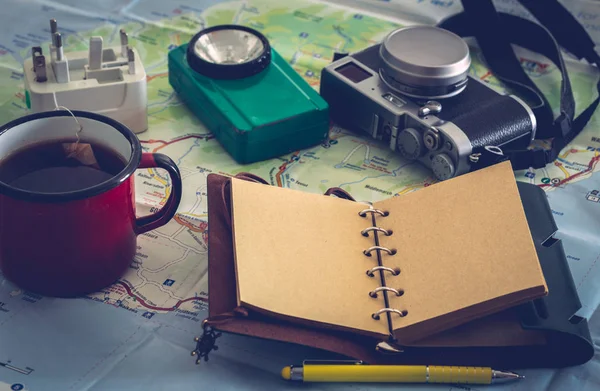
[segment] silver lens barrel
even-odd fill
[[[412,26],[398,29],[390,33],[382,42],[379,53],[382,61],[380,76],[388,86],[403,94],[413,97],[427,99],[437,99],[446,98],[457,95],[466,87],[468,72],[471,62],[468,46],[463,39],[451,32],[434,26]]]

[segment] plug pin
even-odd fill
[[[34,71],[36,75],[36,82],[47,82],[46,65],[45,58],[42,53],[42,47],[32,47],[32,55]]]
[[[128,67],[128,73],[130,74],[134,74],[136,73],[135,64],[135,54],[132,49],[128,47],[127,49]]]
[[[120,32],[121,52],[122,57],[128,57],[128,36],[124,29],[121,29]]]
[[[57,22],[55,18],[51,19],[50,20],[51,44],[50,42],[49,46],[50,60],[51,62],[55,61],[56,57],[56,34],[58,31]]]
[[[70,81],[69,68],[67,58],[64,53],[62,38],[61,34],[58,32],[54,33],[55,51],[55,58],[51,61],[55,76],[58,83],[67,83]]]
[[[55,33],[58,32],[57,25],[57,20],[53,18],[54,19],[50,19],[50,28],[51,34],[53,37]]]
[[[64,53],[62,39],[61,33],[57,32],[53,35],[54,39],[54,43],[56,48],[56,60],[61,62],[64,58]]]
[[[90,38],[89,47],[89,56],[88,61],[89,69],[92,70],[101,69],[102,65],[103,57],[103,41],[102,37],[95,36]]]

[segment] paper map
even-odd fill
[[[278,378],[281,367],[314,357],[318,353],[306,348],[228,335],[219,339],[219,351],[212,354],[209,364],[196,366],[190,354],[206,313],[207,290],[207,231],[206,176],[212,172],[230,174],[246,171],[263,177],[274,185],[318,193],[338,185],[359,199],[375,201],[416,191],[435,182],[428,171],[415,163],[405,161],[387,147],[367,137],[333,126],[328,141],[315,147],[246,166],[237,165],[177,97],[168,83],[167,53],[204,27],[228,23],[244,24],[262,31],[276,50],[318,91],[320,69],[331,61],[334,51],[352,52],[374,44],[396,27],[417,23],[436,23],[440,18],[460,10],[459,2],[450,0],[350,1],[352,7],[376,4],[370,12],[336,4],[304,0],[292,3],[262,0],[236,1],[198,0],[81,1],[65,0],[61,2],[4,0],[0,17],[0,124],[28,113],[24,101],[22,62],[30,54],[32,46],[49,44],[49,18],[57,18],[66,51],[86,50],[90,35],[102,35],[105,45],[119,45],[119,28],[126,28],[131,43],[140,53],[147,73],[149,130],[139,136],[145,151],[165,153],[177,163],[183,176],[184,192],[178,214],[168,225],[140,236],[135,261],[119,282],[101,292],[78,299],[53,299],[22,291],[0,276],[0,390],[238,389],[242,390],[293,389]],[[584,308],[577,314],[588,318],[593,336],[597,342],[600,330],[597,308],[600,301],[600,180],[597,164],[600,148],[599,116],[597,112],[588,126],[561,155],[556,163],[541,170],[517,172],[518,178],[546,189]],[[495,390],[564,389],[593,390],[600,382],[599,360],[595,359],[583,366],[559,371],[522,371],[528,380]],[[143,169],[136,174],[138,213],[145,214],[161,207],[170,192],[169,179],[162,170]],[[525,51],[519,52],[524,68],[556,105],[559,72],[545,60]],[[567,63],[579,111],[595,98],[596,72],[583,64]],[[473,65],[470,74],[501,90],[500,86],[483,65],[477,47],[472,47]],[[600,7],[582,6],[575,11],[595,32],[593,23]],[[314,385],[311,389],[346,389],[343,385]],[[512,1],[498,1],[500,7],[515,7]],[[354,385],[350,389],[363,390],[380,388]],[[482,389],[444,386],[432,389]]]

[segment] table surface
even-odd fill
[[[174,3],[157,0],[56,1],[2,0],[0,16],[0,124],[26,114],[22,64],[34,45],[42,45],[47,52],[50,18],[57,18],[66,52],[87,49],[90,35],[103,35],[105,45],[118,45],[118,30],[124,27],[143,60],[147,74],[149,130],[139,135],[144,150],[165,153],[175,160],[183,175],[184,195],[177,215],[170,223],[138,238],[139,248],[131,268],[116,284],[98,293],[75,299],[56,299],[25,292],[0,277],[0,390],[96,390],[237,389],[241,390],[296,389],[278,378],[282,366],[327,356],[308,348],[232,335],[223,336],[209,362],[196,366],[190,354],[207,309],[207,239],[206,175],[211,172],[234,174],[245,170],[263,177],[273,185],[317,193],[338,185],[360,199],[374,201],[414,191],[434,183],[427,169],[399,158],[384,145],[335,126],[324,144],[245,167],[235,163],[206,129],[179,100],[168,83],[167,52],[189,40],[200,28],[228,22],[253,26],[266,34],[274,48],[318,91],[320,69],[330,61],[334,51],[355,51],[379,41],[393,28],[414,23],[432,24],[461,9],[456,0],[358,0],[332,3],[304,0],[286,4],[272,0],[225,1],[213,0],[180,0]],[[596,166],[600,136],[597,113],[584,131],[563,152],[556,163],[540,170],[516,172],[517,179],[543,187],[547,192],[582,303],[578,314],[587,318],[597,348],[600,331],[599,313],[600,200],[596,195],[600,185]],[[494,389],[527,390],[600,389],[599,354],[582,366],[558,370],[523,370],[526,380]],[[169,179],[159,170],[139,170],[136,177],[137,207],[141,215],[161,205],[170,190]],[[542,90],[556,100],[557,70],[544,59],[518,48],[523,65]],[[596,72],[585,65],[567,62],[579,111],[595,97]],[[599,8],[588,1],[563,2],[586,25],[594,40],[600,41]],[[473,65],[470,73],[502,92],[502,86],[487,72],[476,47],[472,46]],[[362,385],[312,384],[306,388],[318,390],[356,389],[396,389],[395,385]],[[402,389],[484,389],[477,387],[415,385]],[[522,14],[513,1],[500,1],[500,9]]]

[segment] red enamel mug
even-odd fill
[[[0,181],[0,268],[5,278],[23,289],[43,295],[62,297],[71,297],[98,291],[114,282],[127,270],[134,258],[138,235],[164,225],[174,216],[181,200],[182,186],[180,173],[175,163],[166,155],[154,153],[143,153],[138,137],[124,125],[107,117],[89,112],[73,111],[82,127],[80,142],[101,145],[120,156],[126,164],[123,170],[106,181],[81,190],[49,193],[26,191],[9,185]],[[14,151],[47,141],[73,139],[74,119],[69,112],[60,110],[26,115],[0,127],[0,162]],[[136,217],[135,186],[135,170],[150,167],[165,169],[170,178],[171,192],[166,202],[157,213],[141,217]]]

